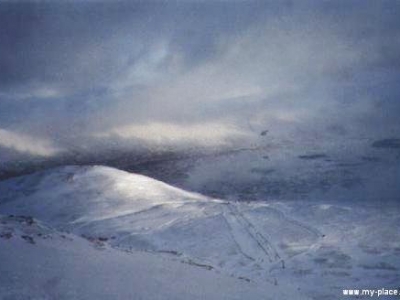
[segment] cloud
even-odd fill
[[[116,137],[125,141],[145,140],[158,146],[188,143],[220,144],[235,143],[237,136],[259,137],[254,134],[268,128],[275,132],[295,131],[312,132],[341,127],[341,135],[383,137],[399,130],[400,88],[397,83],[400,72],[400,27],[399,4],[393,1],[335,2],[306,1],[186,2],[121,2],[15,3],[0,3],[0,14],[0,126],[7,129],[7,134],[20,132],[50,143],[41,150],[53,147],[68,150],[81,148],[101,150]]]
[[[244,131],[224,123],[213,123],[191,124],[183,127],[173,123],[164,123],[154,122],[147,124],[138,124],[126,125],[121,127],[113,128],[109,131],[95,134],[96,137],[106,138],[116,136],[123,139],[134,139],[154,145],[179,145],[189,145],[193,146],[197,145],[218,146],[225,146],[230,139],[239,139],[245,137],[245,132]]]
[[[0,128],[0,146],[11,149],[24,154],[28,154],[36,156],[45,157],[50,157],[60,153],[61,149],[56,147],[51,141],[46,140],[42,139],[38,139],[30,136],[14,132]]]

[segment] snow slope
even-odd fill
[[[106,248],[110,256],[125,256],[127,251],[134,257],[144,256],[164,261],[179,268],[187,268],[197,274],[197,270],[223,278],[228,275],[237,279],[239,289],[243,291],[254,285],[266,291],[262,298],[255,288],[245,299],[263,299],[271,295],[280,295],[276,299],[293,299],[310,298],[339,299],[343,288],[360,288],[397,287],[400,277],[400,209],[396,203],[376,206],[370,205],[313,202],[309,201],[293,202],[231,202],[205,197],[201,195],[184,191],[147,177],[100,166],[84,167],[71,166],[56,169],[4,181],[0,183],[0,214],[6,215],[31,216],[58,232],[67,232],[74,236],[84,237],[99,249]],[[8,257],[11,261],[17,259],[6,243],[2,243],[1,257]],[[71,246],[71,251],[81,251],[79,247]],[[160,279],[168,287],[168,277]],[[106,263],[99,271],[104,272],[108,268]],[[33,256],[30,261],[41,260]],[[153,296],[143,299],[158,299]]]
[[[0,255],[1,259],[0,270],[0,299],[39,299],[43,300],[64,299],[180,299],[244,299],[248,297],[255,299],[275,299],[279,295],[268,290],[266,286],[259,286],[219,274],[172,261],[166,258],[142,252],[127,253],[107,247],[92,244],[86,240],[73,235],[60,233],[42,224],[35,219],[1,216],[0,221]]]

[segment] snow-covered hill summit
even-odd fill
[[[387,287],[398,282],[400,263],[400,220],[399,207],[395,205],[390,207],[349,205],[308,201],[288,202],[231,202],[207,197],[176,188],[151,178],[101,166],[69,166],[37,173],[0,182],[0,214],[36,219],[52,230],[86,238],[98,249],[107,248],[135,253],[146,252],[176,263],[182,263],[217,274],[230,275],[242,281],[265,285],[278,292],[282,299],[304,296],[316,297],[329,295],[336,299],[341,293],[340,287],[378,285]]]
[[[319,240],[323,235],[316,230],[288,219],[279,211],[270,207],[266,204],[241,204],[212,199],[197,194],[184,191],[144,176],[129,173],[106,167],[95,166],[93,167],[66,167],[35,174],[4,182],[0,186],[2,196],[0,206],[1,213],[17,215],[32,216],[49,224],[59,230],[71,232],[88,238],[107,242],[113,246],[127,250],[141,250],[168,254],[185,262],[209,269],[216,269],[247,279],[247,277],[270,279],[270,269],[282,267],[286,258],[303,252]],[[273,235],[274,244],[268,235]]]

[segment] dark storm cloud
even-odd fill
[[[107,80],[114,77],[146,54],[148,48],[162,38],[171,43],[173,50],[183,53],[188,64],[195,64],[211,55],[219,34],[239,31],[250,22],[258,5],[234,5],[230,8],[220,3],[204,5],[196,4],[152,2],[84,3],[36,3],[3,3],[0,8],[1,20],[0,37],[2,42],[0,51],[2,72],[0,76],[1,88],[20,86],[24,84],[39,83],[62,84],[73,88],[90,85],[104,85]],[[81,83],[82,78],[85,82]]]
[[[278,131],[283,128],[343,128],[332,133],[386,136],[400,129],[397,113],[400,109],[398,80],[400,73],[400,1],[293,1],[199,2],[123,1],[117,2],[0,2],[0,130],[0,145],[20,151],[29,151],[23,146],[32,136],[39,144],[30,151],[45,156],[44,148],[49,147],[49,154],[99,143],[105,147],[113,141],[154,138],[157,143],[176,143],[192,139],[204,140],[207,132],[214,132],[205,143],[213,143],[235,136],[244,137],[268,126]]]
[[[2,19],[1,34],[2,43],[1,52],[1,64],[4,71],[1,76],[2,88],[34,84],[42,84],[59,85],[73,89],[82,85],[88,85],[99,84],[107,78],[114,69],[118,68],[117,61],[113,54],[116,44],[112,39],[115,32],[124,21],[124,8],[114,9],[108,5],[70,4],[10,4],[2,4],[1,11]],[[135,9],[130,17],[135,18]],[[84,78],[85,82],[81,83]]]

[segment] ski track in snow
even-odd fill
[[[281,256],[276,249],[266,237],[265,234],[261,234],[259,230],[245,217],[235,204],[231,203],[226,203],[224,206],[225,210],[223,214],[230,227],[232,235],[244,255],[249,258],[263,265],[269,265],[278,261],[281,260]]]

